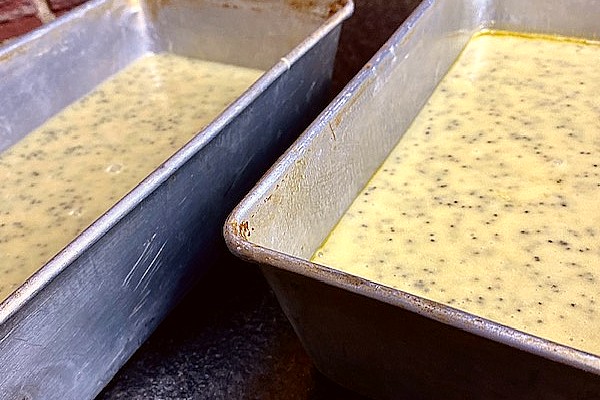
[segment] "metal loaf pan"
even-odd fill
[[[220,0],[101,0],[93,1],[49,25],[0,49],[0,134],[0,148],[7,148],[55,113],[147,51],[167,51],[188,56],[267,70],[264,75],[211,123],[43,267],[0,306],[0,399],[85,399],[96,395],[214,260],[215,249],[223,249],[221,230],[226,216],[263,173],[325,106],[341,24],[353,11],[352,1]]]
[[[392,149],[472,35],[484,28],[566,35],[594,39],[600,38],[600,3],[592,1],[541,0],[537,1],[503,0],[429,0],[422,3],[385,45],[262,179],[230,216],[223,230],[229,248],[239,257],[260,264],[283,309],[319,370],[342,385],[374,398],[385,399],[545,398],[550,399],[600,398],[600,357],[550,342],[459,310],[306,261],[314,253],[355,197]]]

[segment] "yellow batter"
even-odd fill
[[[185,58],[169,54],[144,56],[96,88],[93,92],[70,106],[0,155],[0,297],[1,301],[90,224],[190,139],[242,93],[261,75],[261,71]]]
[[[600,44],[503,33],[479,34],[472,39],[391,154],[354,202],[320,249],[313,256],[314,261],[361,276],[376,282],[456,307],[532,334],[596,354],[600,353],[600,218]]]

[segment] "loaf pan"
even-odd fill
[[[125,0],[103,0],[90,2],[44,27],[0,48],[0,94],[0,148],[7,148],[54,114],[145,53],[166,51],[190,57],[267,70],[251,87],[198,134],[174,154],[0,304],[0,399],[92,399],[163,319],[166,314],[211,265],[216,248],[223,247],[221,231],[226,216],[274,160],[282,153],[325,105],[341,24],[353,11],[352,1],[218,0],[129,1]]]
[[[463,399],[522,398],[567,399],[600,397],[600,357],[552,342],[441,304],[307,261],[319,247],[347,208],[393,148],[473,34],[484,29],[504,30],[575,37],[597,40],[599,35],[600,4],[594,1],[430,0],[422,3],[383,47],[300,137],[236,208],[224,225],[224,235],[231,251],[243,259],[258,263],[307,351],[320,371],[343,386],[377,399]]]

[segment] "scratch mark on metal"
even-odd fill
[[[154,233],[150,240],[148,240],[145,244],[144,250],[142,252],[127,275],[124,279],[122,284],[122,288],[128,286],[135,271],[141,262],[148,252],[150,246],[156,237],[156,233]]]
[[[142,298],[136,305],[133,309],[129,316],[129,318],[132,318],[143,306],[147,301],[147,300],[149,297],[150,291],[146,291],[143,296]]]
[[[16,326],[14,326],[9,330],[11,331],[7,332],[5,336],[0,339],[0,345],[9,337],[16,328]]]
[[[142,275],[140,279],[134,289],[135,290],[137,290],[140,286],[148,274],[150,273],[149,277],[151,277],[153,273],[154,273],[156,268],[161,263],[157,263],[158,258],[164,249],[166,245],[168,240],[167,239],[161,246],[152,260]]]
[[[333,140],[337,140],[335,132],[332,126],[331,122],[328,122],[328,125],[331,131],[333,138]]]
[[[116,354],[108,364],[109,366],[113,366],[118,359],[121,358],[122,358],[122,352],[120,352]]]
[[[33,347],[43,348],[47,348],[44,345],[37,343],[30,342],[28,339],[17,337],[13,337],[12,339],[19,341]]]
[[[99,276],[101,276],[101,272],[99,269],[95,259],[93,256],[89,256],[88,259],[90,263],[93,268],[94,273]]]

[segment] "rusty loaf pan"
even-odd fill
[[[284,311],[319,370],[342,385],[374,398],[388,399],[475,398],[536,398],[553,399],[600,398],[600,357],[542,339],[453,308],[318,265],[308,261],[355,197],[386,157],[473,34],[484,28],[552,34],[599,39],[599,2],[545,0],[524,2],[519,0],[457,1],[430,0],[423,2],[381,49],[270,170],[230,215],[224,227],[224,236],[231,251],[241,258],[260,264]]]
[[[249,89],[200,132],[0,304],[0,398],[54,399],[93,398],[147,337],[209,265],[222,239],[221,229],[227,215],[262,174],[325,105],[341,24],[353,11],[352,1],[216,0],[129,1],[125,0],[95,0],[49,25],[0,48],[0,88],[2,103],[0,110],[0,148],[6,148],[112,74],[148,51],[166,51],[197,58],[267,70]],[[140,254],[146,254],[149,265],[139,265]]]

